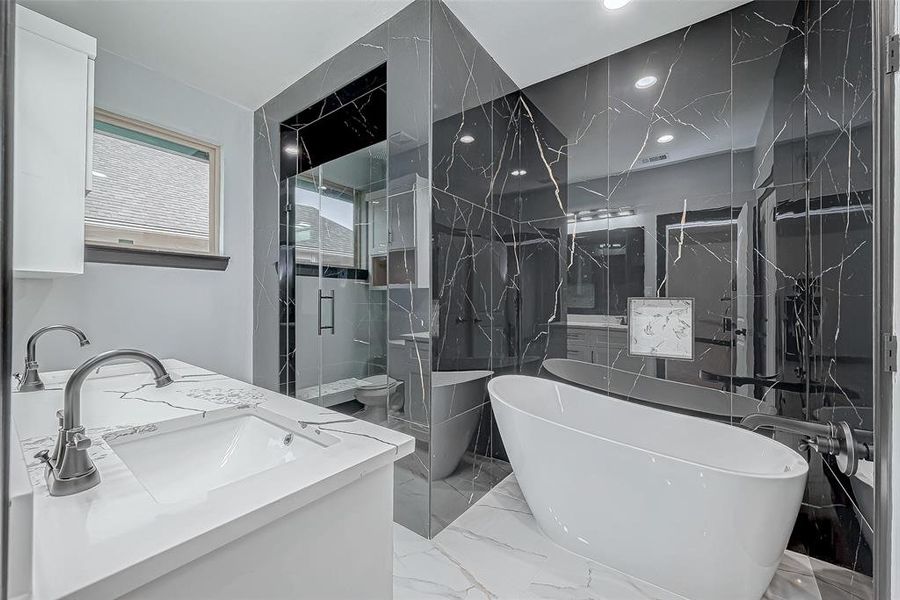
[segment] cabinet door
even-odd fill
[[[389,230],[388,245],[391,250],[410,249],[416,249],[416,203],[415,192],[410,191],[391,197],[388,204],[389,208],[388,222]]]
[[[567,358],[587,362],[593,362],[592,349],[586,346],[578,346],[568,345]]]
[[[386,255],[388,247],[387,201],[383,190],[370,193],[366,196],[368,211],[368,215],[370,226],[370,253],[373,255]]]
[[[17,276],[50,276],[56,274],[78,274],[83,272],[85,175],[88,136],[89,60],[85,54],[19,27],[16,38],[14,161],[14,266]]]

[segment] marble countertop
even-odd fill
[[[629,327],[621,322],[621,317],[609,318],[611,317],[600,317],[573,315],[568,315],[566,322],[555,322],[550,324],[570,328],[604,329],[619,330],[625,331]]]
[[[42,373],[45,391],[13,394],[13,414],[34,492],[33,600],[79,597],[115,598],[304,506],[414,451],[414,438],[175,360],[163,360],[175,382],[164,388],[154,388],[149,370],[137,363],[106,366],[85,382],[82,395],[82,420],[94,444],[89,451],[101,475],[101,484],[87,491],[67,497],[51,497],[44,482],[42,465],[33,456],[37,451],[52,448],[56,433],[55,411],[63,406],[63,388],[70,371]],[[191,415],[203,415],[218,410],[268,411],[339,438],[313,462],[298,460],[280,465],[185,501],[165,504],[156,501],[106,443],[103,436],[139,431],[143,426]]]

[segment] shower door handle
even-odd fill
[[[331,290],[330,294],[326,295],[321,289],[318,292],[319,295],[318,300],[318,332],[320,336],[325,329],[329,330],[333,336],[335,330],[335,290]],[[331,300],[331,320],[330,325],[323,325],[322,318],[322,312],[323,314],[322,306],[323,300]]]

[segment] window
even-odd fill
[[[296,259],[299,264],[318,265],[320,257],[322,266],[348,268],[364,268],[366,258],[364,246],[358,238],[366,229],[359,213],[361,192],[332,182],[317,186],[312,179],[301,175],[296,178],[295,201]]]
[[[219,151],[216,147],[173,132],[97,110],[95,114],[93,168],[93,188],[86,198],[85,215],[86,243],[90,245],[125,247],[199,254],[218,254]]]

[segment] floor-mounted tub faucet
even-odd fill
[[[156,387],[163,387],[173,382],[169,374],[158,358],[144,351],[132,349],[120,349],[102,353],[88,360],[74,370],[67,382],[64,393],[64,407],[62,414],[57,413],[60,423],[57,443],[52,455],[47,449],[34,456],[46,463],[46,478],[49,491],[52,496],[61,496],[74,494],[92,488],[100,482],[100,476],[87,451],[92,444],[91,439],[85,435],[85,428],[81,421],[80,413],[81,401],[81,389],[88,376],[102,365],[114,360],[125,359],[136,360],[145,364],[152,370]]]
[[[18,391],[23,392],[38,391],[44,389],[44,385],[39,376],[39,366],[36,357],[36,344],[38,339],[44,334],[50,331],[67,331],[75,335],[78,339],[81,347],[83,347],[90,344],[89,340],[81,330],[73,326],[60,324],[47,326],[39,329],[32,334],[27,341],[25,363],[25,370],[23,374],[19,379]]]
[[[875,447],[873,433],[865,430],[855,430],[846,422],[813,422],[759,413],[748,415],[741,420],[741,425],[753,431],[763,428],[789,432],[804,436],[800,448],[810,448],[822,454],[835,456],[839,468],[846,476],[853,476],[857,471],[859,460],[874,460]]]

